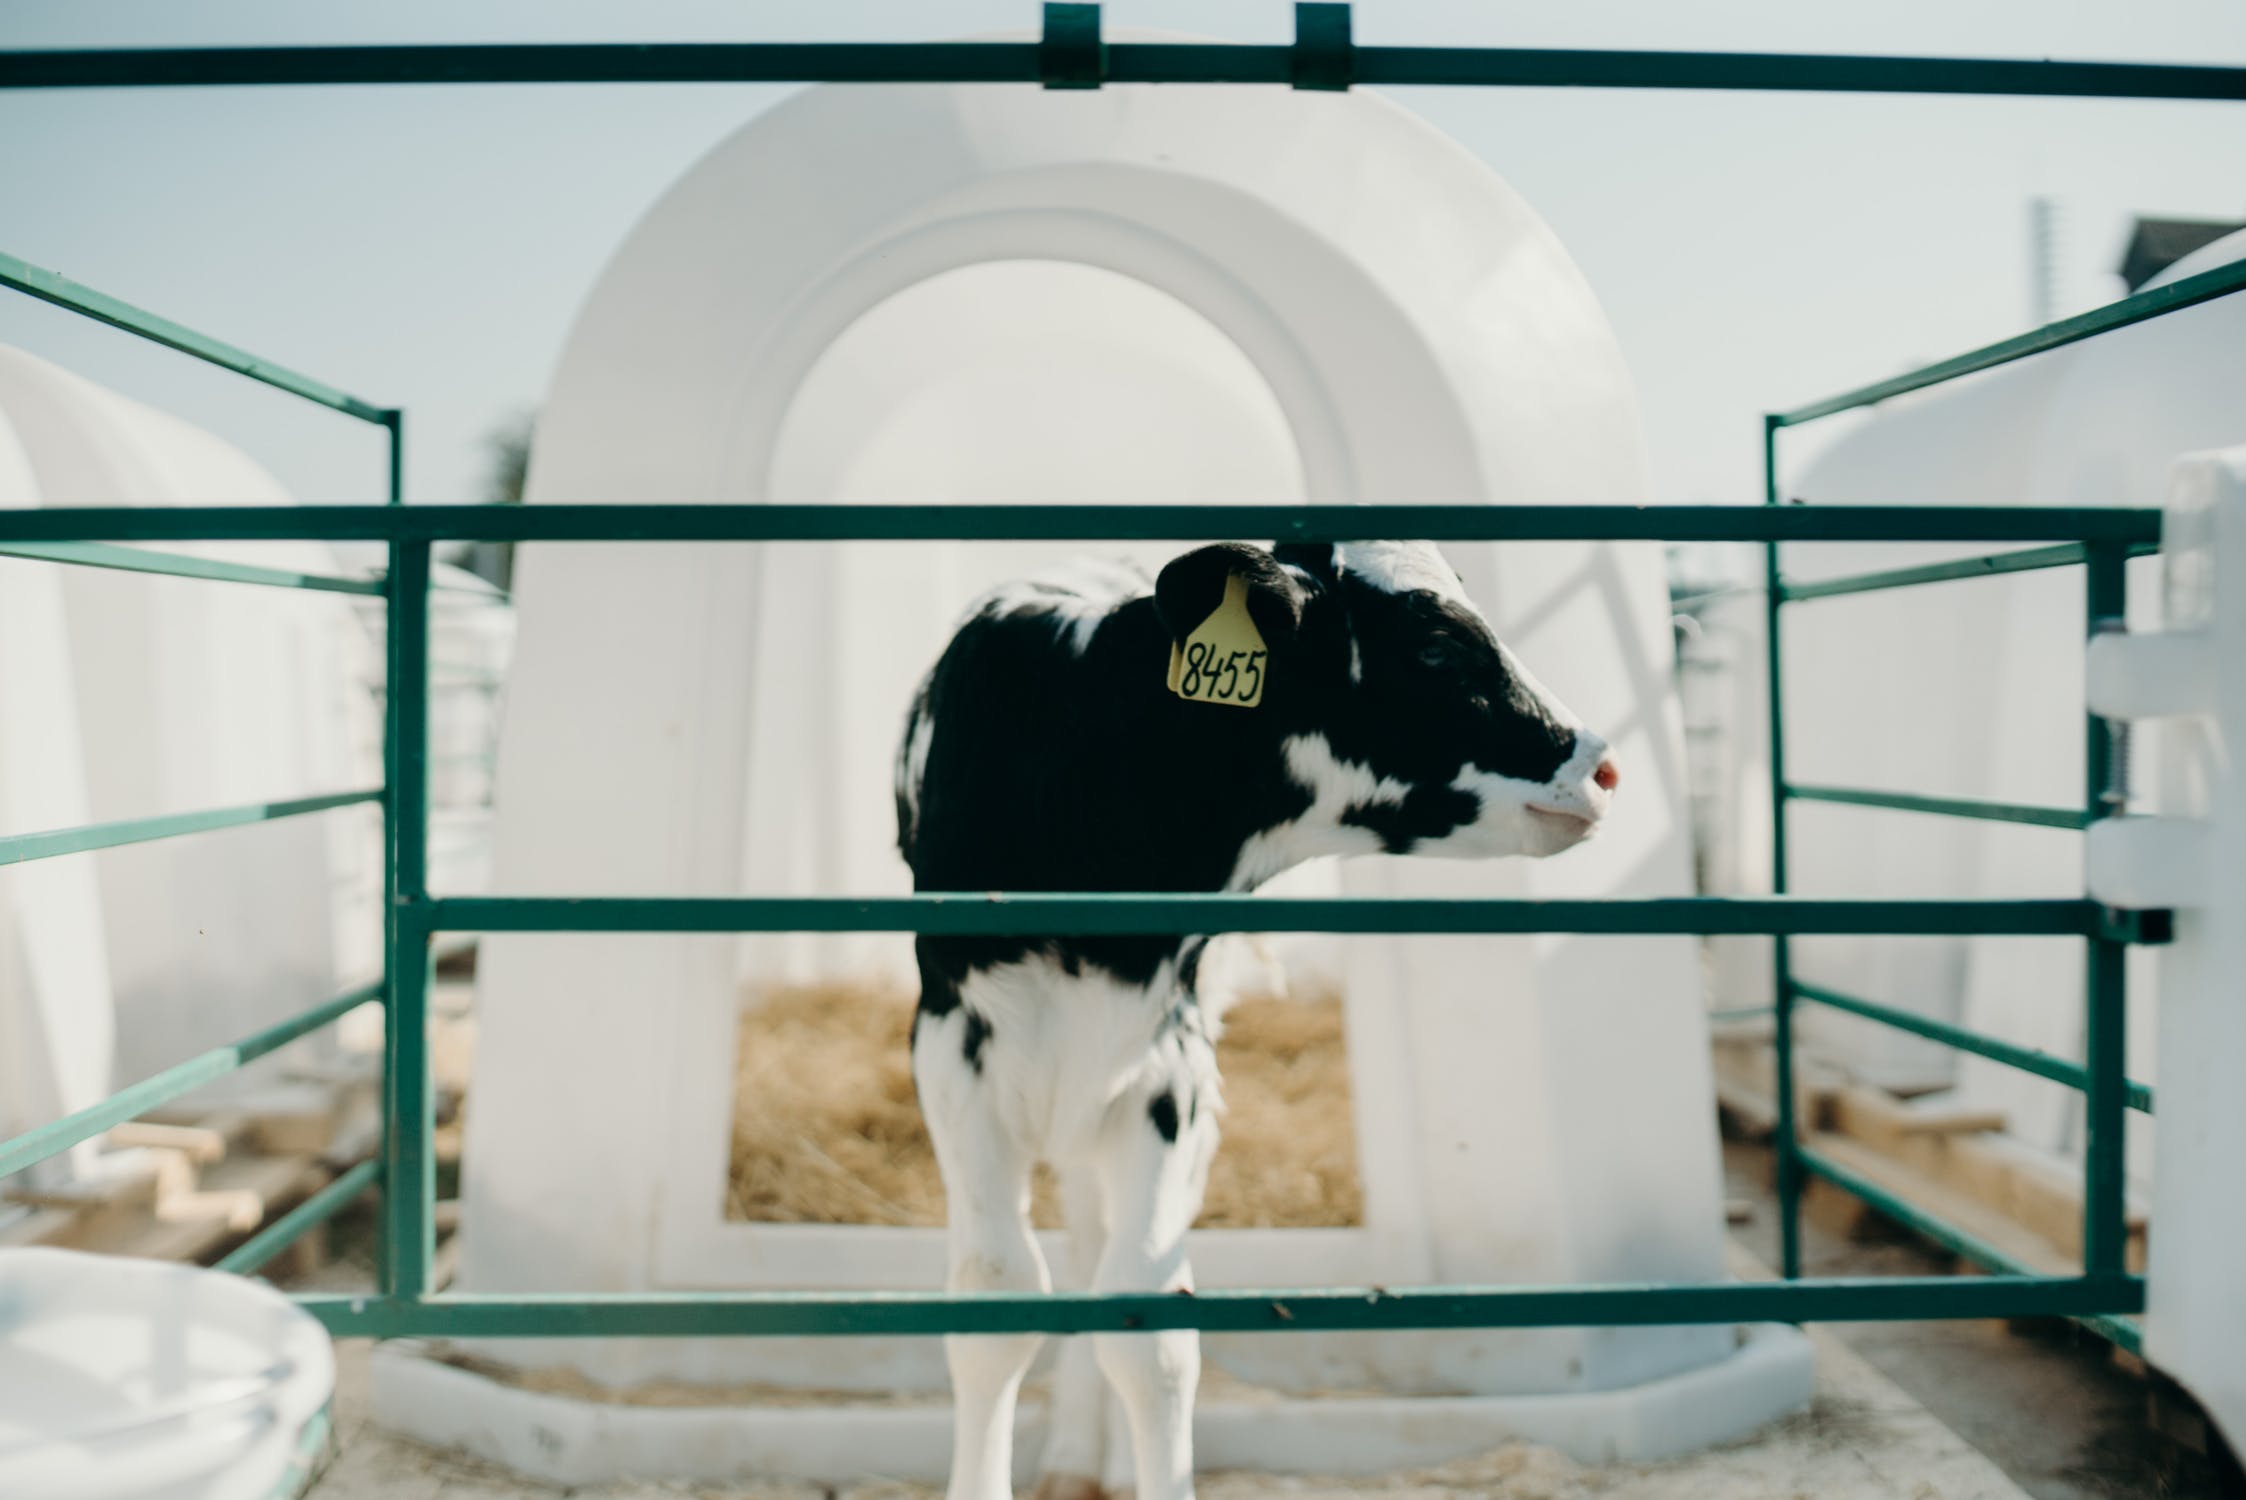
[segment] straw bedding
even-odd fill
[[[745,1005],[739,1025],[727,1216],[733,1220],[939,1226],[945,1219],[940,1180],[914,1095],[908,1052],[914,998],[910,991],[850,983],[768,989]],[[1333,997],[1297,999],[1244,998],[1227,1012],[1219,1052],[1227,1108],[1200,1225],[1207,1227],[1351,1226],[1361,1221],[1361,1200],[1340,1001]],[[1040,1226],[1057,1227],[1061,1221],[1042,1169],[1032,1212]]]

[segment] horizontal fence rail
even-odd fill
[[[1804,1145],[1795,1149],[1802,1170],[1834,1184],[1900,1223],[1996,1275],[2027,1279],[2052,1276],[2048,1270],[2033,1267],[1977,1236],[1915,1206],[1878,1183],[1832,1160],[1812,1147]],[[2143,1311],[2141,1302],[2137,1307],[2106,1306],[2081,1308],[2063,1314],[2086,1324],[2133,1353],[2141,1346],[2141,1329],[2133,1321],[2105,1315]],[[2109,1281],[2111,1277],[2087,1277],[2093,1281]]]
[[[2082,1315],[2142,1311],[2145,1291],[2139,1276],[1862,1278],[1683,1285],[1308,1288],[1267,1290],[1205,1289],[1190,1293],[724,1293],[622,1294],[597,1297],[451,1295],[416,1300],[344,1297],[308,1297],[303,1304],[339,1335],[385,1337],[440,1331],[454,1337],[821,1336],[1122,1332],[1191,1328],[1214,1332],[1285,1332],[1472,1327],[1633,1326],[1715,1323]]]
[[[2155,318],[2246,289],[2246,258],[2160,286],[2149,288],[2086,312],[1921,368],[1773,415],[1769,420],[1776,427],[1798,425],[1979,372]]]
[[[1817,802],[2080,831],[2096,820],[2091,813],[2080,810],[1815,785],[1787,782],[1782,791],[1787,800]]]
[[[0,511],[0,542],[233,540],[606,542],[899,541],[1213,541],[1255,537],[1314,542],[1415,538],[1439,541],[1846,542],[2093,542],[2158,545],[2162,513],[2152,508],[1838,505],[1811,506],[1407,504],[1332,505],[672,504],[146,507]]]
[[[361,1005],[383,998],[385,987],[378,983],[351,990],[300,1014],[236,1042],[207,1051],[130,1086],[95,1105],[50,1122],[0,1144],[0,1178],[17,1172],[177,1097],[218,1080],[239,1067],[327,1025]]]
[[[0,558],[35,560],[101,569],[232,583],[381,597],[385,591],[381,580],[317,574],[99,543],[52,542],[0,544]]]
[[[890,897],[609,897],[477,896],[439,897],[413,904],[413,918],[429,932],[908,932],[960,936],[1194,935],[1237,931],[1438,934],[1476,933],[2000,935],[2081,937],[2147,928],[2146,913],[2120,912],[2080,899],[1925,901],[1720,897],[1558,899],[1267,897],[1225,894],[1067,893],[923,893]]]
[[[1790,985],[1794,997],[1858,1016],[1950,1046],[2081,1091],[2088,1088],[2088,1071],[2082,1065],[2046,1052],[2010,1043],[1902,1009],[1796,979]],[[2132,1079],[2125,1084],[2127,1106],[2148,1114],[2153,1110],[2152,1089]]]
[[[0,866],[260,823],[381,801],[384,794],[380,788],[187,813],[140,818],[50,831],[0,836]]]
[[[2246,69],[2219,66],[2003,59],[1607,50],[1100,41],[1094,29],[1069,56],[1058,58],[1040,42],[459,44],[19,51],[0,54],[0,88],[363,85],[785,83],[1001,84],[1091,87],[1106,84],[1526,87],[2246,100]]]
[[[10,255],[0,254],[0,284],[188,355],[359,420],[387,426],[397,420],[398,412],[366,401],[281,365]],[[25,54],[0,54],[0,59],[14,59]],[[5,71],[9,62],[0,60],[0,73]]]
[[[1778,595],[1783,602],[1797,602],[1941,582],[1974,579],[2078,565],[2088,561],[2090,549],[2082,543],[2069,543],[2047,547],[1877,571],[1869,573],[1798,582],[1783,579]],[[2132,555],[2156,551],[2156,545],[2147,541],[2128,544]]]
[[[356,1164],[216,1262],[216,1269],[247,1275],[255,1272],[309,1231],[333,1217],[379,1181],[381,1162],[375,1157]]]

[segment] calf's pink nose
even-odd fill
[[[1602,759],[1594,772],[1592,779],[1598,787],[1609,792],[1616,790],[1620,780],[1620,769],[1614,758],[1609,756]]]

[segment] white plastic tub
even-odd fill
[[[300,1495],[325,1447],[334,1377],[333,1347],[322,1326],[271,1289],[240,1277],[189,1267],[46,1249],[0,1250],[0,1495],[16,1500],[273,1500]]]

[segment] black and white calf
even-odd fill
[[[1205,546],[1167,564],[1156,581],[1117,567],[1007,586],[979,601],[932,671],[910,713],[897,774],[900,845],[922,891],[1245,891],[1314,856],[1388,852],[1459,858],[1556,854],[1591,834],[1618,781],[1606,743],[1586,730],[1507,652],[1432,544],[1381,541],[1337,546]],[[1185,1246],[1217,1139],[1218,1087],[1210,1017],[1196,991],[1205,938],[920,938],[922,991],[912,1044],[915,1076],[947,1192],[952,1289],[1042,1291],[1050,1282],[1027,1215],[1033,1164],[1056,1170],[1078,1273],[1095,1291],[1188,1289]],[[1192,1494],[1190,1420],[1200,1363],[1191,1331],[1077,1338],[1059,1368],[1041,1497],[1084,1500],[1136,1486],[1141,1500],[1173,1500]],[[1019,1385],[1041,1341],[1034,1335],[947,1339],[957,1418],[950,1500],[1001,1500],[1010,1494],[1011,1431]],[[1231,701],[1192,701],[1173,686],[1171,655],[1241,602],[1266,655],[1229,660]]]

